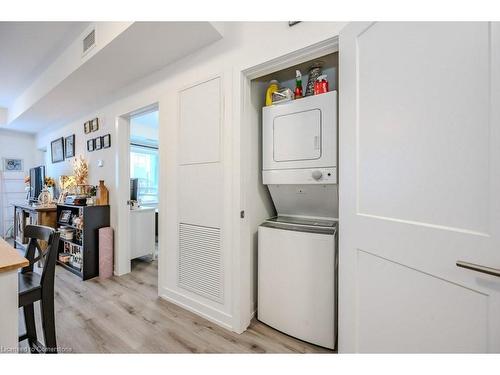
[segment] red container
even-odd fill
[[[325,93],[329,92],[329,85],[327,80],[326,79],[326,75],[321,75],[323,76],[318,77],[314,84],[314,94],[316,95]]]

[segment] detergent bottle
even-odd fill
[[[269,85],[267,89],[266,96],[266,106],[268,106],[272,105],[272,94],[279,89],[279,84],[277,80],[271,80]]]

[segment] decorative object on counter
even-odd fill
[[[38,198],[38,205],[44,208],[53,207],[53,195],[48,190],[46,186],[45,186],[42,191],[39,195]]]
[[[95,145],[95,150],[99,150],[102,149],[102,138],[100,137],[98,137],[94,139]]]
[[[308,81],[306,89],[305,96],[309,96],[314,95],[314,85],[315,83],[317,78],[321,75],[321,71],[323,63],[322,61],[317,61],[309,68],[308,79]]]
[[[85,185],[87,181],[88,175],[88,164],[81,154],[79,157],[75,158],[73,165],[73,170],[77,185]]]
[[[273,92],[272,97],[272,105],[279,104],[291,101],[294,99],[294,94],[290,88],[283,88]]]
[[[75,176],[65,176],[63,175],[59,177],[59,185],[61,190],[68,190],[77,185]]]
[[[65,138],[65,148],[64,146],[65,152],[65,158],[67,159],[71,158],[75,156],[75,136],[74,134]]]
[[[87,140],[87,151],[91,152],[95,150],[95,139],[91,139]]]
[[[96,199],[98,187],[96,186],[90,186],[90,188],[88,192],[89,197],[87,199],[87,206],[92,206],[96,203]]]
[[[54,179],[51,177],[45,177],[44,182],[45,186],[52,196],[52,200],[54,197],[54,189],[56,184]]]
[[[102,147],[103,149],[111,147],[111,138],[110,134],[109,134],[102,136]]]
[[[107,188],[104,183],[104,180],[100,180],[99,182],[98,191],[98,195],[97,204],[102,206],[104,205],[108,205],[109,203],[109,192]]]
[[[93,132],[97,131],[99,128],[99,123],[98,118],[93,118],[95,119],[91,120],[90,125],[92,133]]]
[[[69,193],[71,189],[75,187],[76,185],[76,180],[74,176],[60,176],[59,178],[59,182],[60,192],[59,197],[57,201],[58,204],[64,204],[65,200]]]
[[[329,92],[329,85],[327,80],[327,76],[325,73],[324,75],[320,75],[317,79],[314,86],[314,95],[322,94],[325,93]]]
[[[64,161],[64,138],[60,138],[55,140],[51,142],[51,157],[52,163],[55,163]]]
[[[98,230],[99,236],[99,277],[105,279],[113,276],[113,231],[111,227],[105,227]]]
[[[294,95],[295,99],[298,99],[302,97],[303,96],[302,79],[302,75],[300,71],[301,70],[296,70],[296,78],[295,82],[296,86],[295,88]]]
[[[6,172],[21,172],[24,170],[23,165],[23,159],[3,158],[3,170]]]
[[[272,94],[279,89],[279,82],[276,80],[271,80],[267,89],[266,94],[266,102],[265,100],[266,106],[269,106],[273,104],[272,98]]]
[[[67,195],[64,201],[65,206],[66,205],[79,206],[86,206],[87,196],[85,195]]]

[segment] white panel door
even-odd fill
[[[500,352],[500,277],[457,267],[458,260],[500,269],[500,105],[500,27],[497,23],[353,23],[342,30],[340,37],[340,187],[340,252],[339,351],[344,352]]]

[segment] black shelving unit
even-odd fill
[[[60,239],[58,253],[64,253],[67,246],[71,249],[70,253],[80,253],[82,262],[80,266],[76,267],[70,264],[64,263],[57,260],[57,263],[64,268],[85,280],[98,276],[99,272],[99,254],[98,231],[101,228],[110,226],[110,208],[108,205],[104,206],[85,206],[63,205],[57,205],[57,227],[68,227],[74,230],[73,240]],[[65,210],[71,211],[71,216],[75,215],[83,217],[83,224],[80,229],[70,221],[69,223],[61,222],[61,213]]]

